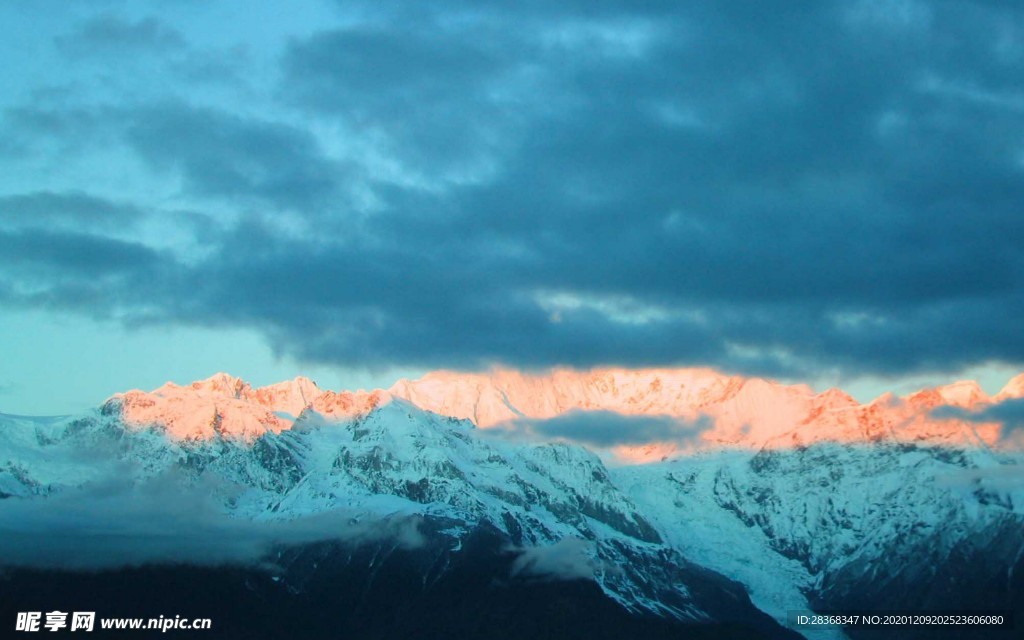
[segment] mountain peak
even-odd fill
[[[944,405],[948,405],[966,408],[971,408],[991,401],[992,399],[985,393],[977,382],[972,380],[962,380],[936,387],[922,389],[904,397],[904,401],[921,408],[932,408]]]
[[[290,380],[268,385],[249,392],[246,396],[258,404],[274,411],[286,413],[293,417],[297,417],[301,412],[312,404],[316,398],[324,393],[315,382],[306,377],[300,376]]]
[[[850,395],[844,391],[836,387],[832,387],[820,393],[815,397],[820,400],[822,404],[832,408],[846,408],[858,406],[860,403]]]
[[[203,380],[193,382],[190,386],[195,390],[200,391],[216,393],[236,398],[240,398],[244,395],[246,391],[251,389],[249,383],[239,378],[223,372],[219,372]]]
[[[1000,402],[1004,400],[1024,397],[1024,372],[1010,379],[1007,383],[994,398],[995,402]]]
[[[986,403],[991,400],[976,380],[961,380],[950,384],[944,385],[938,388],[939,394],[948,404],[963,407],[971,407],[981,403]]]

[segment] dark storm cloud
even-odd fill
[[[504,143],[511,120],[504,101],[491,96],[510,90],[521,94],[519,74],[523,63],[508,47],[508,35],[396,26],[391,28],[373,28],[322,32],[290,46],[283,61],[288,83],[283,89],[284,99],[316,113],[342,117],[357,133],[379,135],[386,150],[407,168],[434,175],[442,168],[471,174],[488,161],[487,152]],[[497,35],[498,47],[490,40]]]
[[[117,272],[134,273],[145,270],[159,261],[157,253],[147,247],[134,243],[80,233],[53,232],[32,230],[7,233],[0,231],[0,263],[7,265],[29,265],[35,267],[74,272],[84,277]]]
[[[165,292],[174,280],[175,261],[166,254],[139,243],[78,231],[53,231],[32,228],[7,232],[0,227],[0,300],[4,305],[69,310],[99,318],[120,317],[128,319],[145,317],[156,306],[165,317],[163,310],[169,302]]]
[[[474,3],[366,5],[359,19],[290,40],[282,54],[273,110],[209,108],[181,100],[80,110],[96,121],[63,118],[52,109],[9,111],[52,140],[76,123],[114,134],[154,175],[181,182],[187,195],[234,208],[239,222],[204,239],[212,249],[199,264],[163,269],[144,305],[127,296],[123,316],[145,313],[152,320],[256,326],[280,351],[318,362],[463,367],[490,365],[706,364],[766,374],[811,374],[836,367],[848,374],[953,370],[988,361],[1024,363],[1024,338],[1014,325],[1024,311],[1024,215],[1024,91],[1018,70],[1024,59],[1023,12],[1007,5],[894,2],[790,2],[784,10],[759,3]],[[303,223],[284,225],[282,211]]]
[[[189,189],[201,195],[229,198],[245,203],[262,201],[283,209],[315,210],[327,198],[338,193],[337,188],[345,176],[345,167],[331,162],[320,152],[315,138],[307,131],[275,122],[266,122],[209,109],[195,108],[180,103],[135,109],[126,114],[130,122],[126,134],[128,143],[155,171],[179,174]]]

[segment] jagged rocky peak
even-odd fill
[[[355,392],[345,391],[326,391],[317,396],[309,406],[309,410],[329,420],[342,420],[364,415],[375,409],[392,401],[395,397],[387,391],[379,390],[368,391],[360,390]]]
[[[904,399],[909,403],[926,408],[948,405],[966,408],[970,408],[981,404],[990,402],[991,398],[985,393],[977,382],[972,380],[963,380],[933,388],[923,389],[909,395]]]
[[[208,378],[184,386],[169,382],[151,392],[135,390],[115,395],[105,406],[108,412],[117,407],[127,425],[140,428],[155,427],[163,429],[172,437],[178,439],[208,439],[222,437],[256,438],[267,432],[278,432],[290,428],[296,416],[320,394],[315,384],[306,377],[255,389],[243,379],[224,373],[218,373]]]
[[[939,387],[939,392],[946,404],[962,407],[970,408],[980,404],[989,402],[991,399],[980,386],[977,381],[971,380],[963,380]]]
[[[262,387],[250,392],[249,396],[256,402],[275,411],[281,411],[297,417],[301,412],[312,404],[323,392],[316,383],[307,377],[300,376],[290,380]]]

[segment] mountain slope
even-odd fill
[[[212,491],[220,508],[236,519],[269,522],[303,521],[337,512],[369,522],[416,517],[433,533],[429,543],[455,553],[482,527],[502,541],[493,551],[542,549],[520,569],[540,576],[593,581],[607,597],[632,614],[692,623],[735,622],[781,633],[774,621],[750,605],[741,586],[690,561],[669,546],[628,497],[616,488],[601,460],[584,449],[563,444],[523,445],[485,437],[470,423],[427,413],[398,399],[357,417],[337,422],[307,411],[289,431],[265,433],[254,440],[220,437],[209,439],[173,439],[162,428],[142,429],[124,424],[109,403],[102,412],[54,425],[31,425],[43,454],[35,458],[18,491],[8,495],[42,499],[74,490],[82,475],[70,474],[74,482],[62,483],[56,467],[77,461],[70,452],[107,452],[112,473],[130,469],[137,483],[174,481]],[[92,455],[77,459],[80,467],[96,470],[96,458]],[[3,433],[22,430],[26,425],[4,425]],[[294,583],[297,575],[289,568],[283,579]]]

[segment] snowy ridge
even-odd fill
[[[361,415],[398,398],[433,413],[468,420],[484,429],[525,420],[545,420],[575,412],[601,411],[630,416],[656,416],[673,418],[683,426],[700,425],[699,440],[688,444],[707,447],[795,447],[817,442],[925,441],[960,446],[999,446],[1000,424],[978,424],[932,417],[932,410],[945,405],[973,410],[1024,395],[1024,375],[1017,377],[992,399],[973,381],[962,381],[897,398],[888,393],[864,405],[836,388],[817,393],[805,385],[786,385],[764,379],[729,376],[707,369],[598,369],[590,371],[556,370],[542,376],[500,369],[484,374],[433,372],[416,381],[400,380],[387,390],[327,392],[305,377],[255,389],[246,382],[223,373],[182,387],[171,382],[149,393],[133,389],[107,401],[112,410],[119,410],[127,424],[140,427],[160,426],[179,440],[227,437],[252,438],[289,429],[304,410],[335,420]],[[679,442],[670,441],[621,446],[616,452],[621,459],[639,462],[661,459],[680,450]]]

